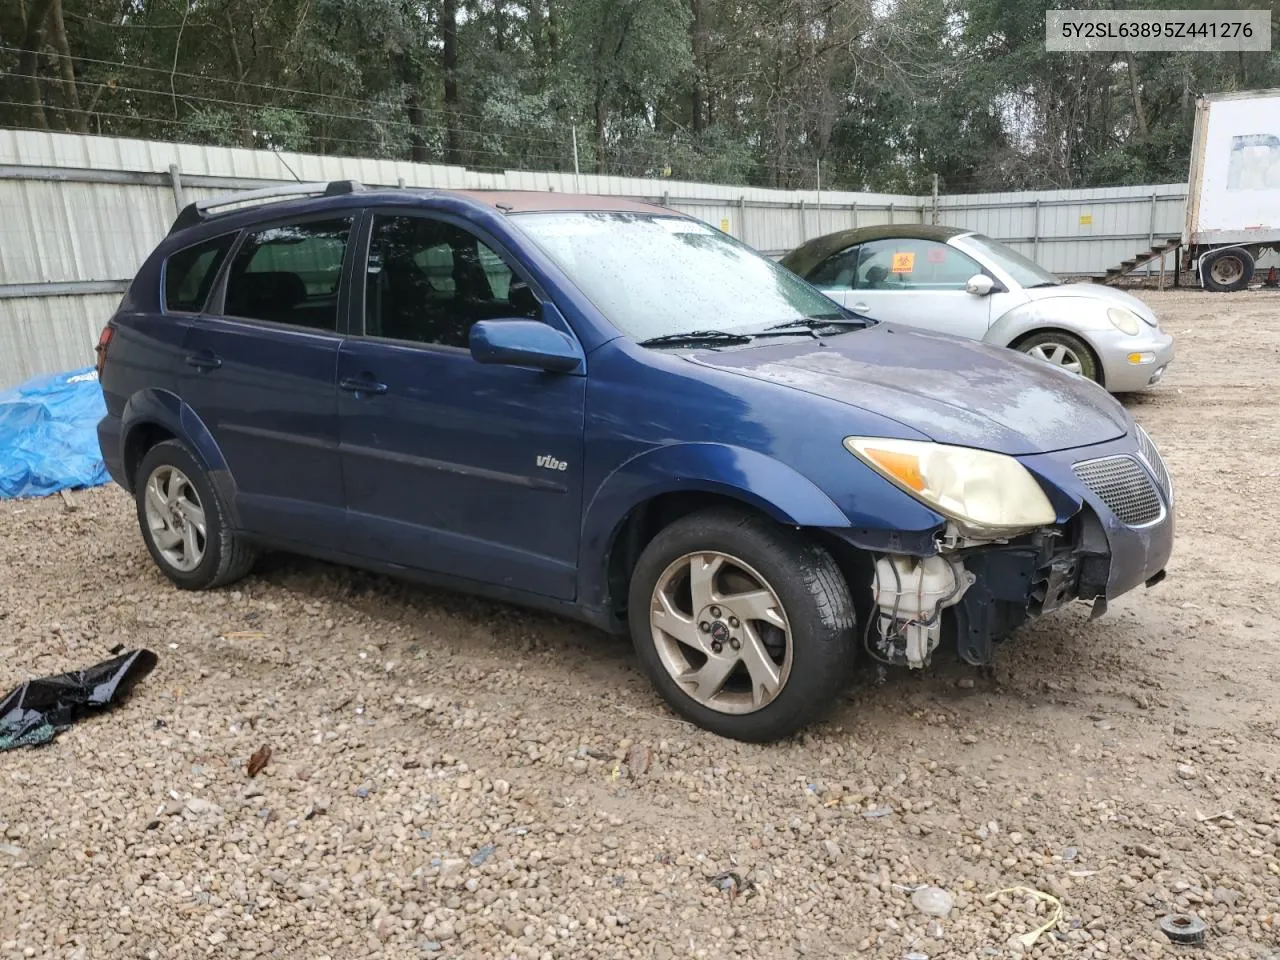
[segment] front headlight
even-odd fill
[[[1140,330],[1141,320],[1137,314],[1125,307],[1110,307],[1107,311],[1108,318],[1114,327],[1127,335],[1136,336]]]
[[[847,437],[843,445],[867,465],[912,496],[956,522],[965,533],[975,536],[1004,537],[1054,523],[1056,512],[1033,475],[1013,457],[988,451],[926,442],[864,437]]]

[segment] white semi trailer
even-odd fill
[[[1244,289],[1254,277],[1256,262],[1268,251],[1280,252],[1280,89],[1203,96],[1197,103],[1191,156],[1186,219],[1183,236],[1184,267],[1198,269],[1204,288],[1224,292]]]

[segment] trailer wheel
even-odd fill
[[[1253,278],[1255,260],[1249,251],[1243,248],[1231,247],[1214,250],[1201,258],[1201,273],[1203,285],[1208,289],[1218,292],[1232,292],[1245,289]]]

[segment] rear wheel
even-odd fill
[[[735,510],[718,508],[691,514],[660,532],[641,554],[632,576],[629,599],[630,628],[639,659],[658,691],[680,715],[722,736],[758,743],[791,735],[827,708],[847,677],[854,658],[854,610],[847,584],[829,553],[795,533],[760,517]]]
[[[1042,331],[1028,336],[1017,344],[1015,348],[1035,358],[1078,374],[1096,382],[1100,382],[1099,365],[1090,347],[1081,339],[1068,333],[1057,331]]]
[[[1216,292],[1233,292],[1245,289],[1253,278],[1255,261],[1249,251],[1242,248],[1224,248],[1207,253],[1201,260],[1201,269],[1202,281],[1205,287]]]
[[[236,536],[226,524],[226,511],[204,468],[184,444],[175,439],[156,444],[143,458],[136,472],[135,495],[139,522],[144,541],[155,562],[170,580],[184,589],[199,590],[226,585],[243,577],[251,570],[257,556],[256,548]]]

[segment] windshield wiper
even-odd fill
[[[726,331],[710,330],[697,330],[668,334],[649,338],[638,342],[640,346],[654,346],[685,343],[694,344],[704,343],[728,345],[749,343],[752,339],[752,335],[732,333]]]
[[[804,332],[834,326],[854,326],[863,327],[868,325],[868,320],[864,319],[833,314],[819,317],[811,317],[792,320],[764,328],[764,332]]]

